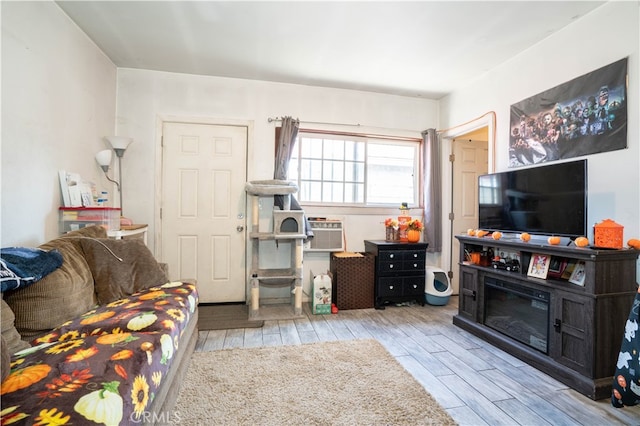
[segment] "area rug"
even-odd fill
[[[265,321],[261,320],[248,320],[248,306],[244,304],[220,304],[204,305],[202,304],[198,306],[198,328],[200,331],[211,330],[219,330],[243,328],[255,328],[262,327]]]
[[[174,410],[182,424],[276,425],[456,425],[454,421],[407,371],[376,340],[354,340],[275,347],[243,348],[194,353]]]

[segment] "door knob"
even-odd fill
[[[237,232],[242,232],[244,230],[244,226],[240,225],[239,224],[236,228]]]

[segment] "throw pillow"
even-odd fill
[[[167,276],[143,241],[139,239],[123,239],[119,240],[107,239],[85,239],[81,241],[85,257],[93,275],[98,302],[102,305],[120,299],[147,288],[162,285],[169,281]]]
[[[63,255],[63,265],[42,279],[27,287],[7,292],[4,297],[6,302],[12,309],[16,316],[15,323],[16,327],[23,339],[28,340],[47,333],[54,328],[92,309],[96,305],[93,278],[82,251],[80,242],[85,238],[78,234],[73,237],[68,237],[74,233],[70,233],[39,246],[47,250],[56,249]],[[106,231],[100,227],[91,227],[101,229],[106,237]]]
[[[31,347],[28,343],[22,340],[20,335],[16,328],[14,323],[15,319],[14,313],[4,300],[1,300],[0,312],[1,320],[1,334],[3,341],[3,352],[6,348],[9,354],[13,354],[19,351]]]
[[[11,361],[10,356],[10,352],[6,343],[4,337],[0,336],[0,350],[1,354],[0,365],[0,381],[4,381],[5,378],[9,375],[10,371],[10,365]]]

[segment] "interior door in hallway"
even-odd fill
[[[247,127],[239,126],[165,122],[163,126],[162,208],[161,228],[162,261],[168,263],[171,279],[196,278],[201,303],[237,302],[246,300],[245,270],[246,237],[246,195],[245,191],[247,151]]]
[[[466,139],[462,136],[455,139],[452,148],[454,157],[453,168],[453,215],[454,219],[452,223],[453,235],[458,235],[470,228],[476,229],[478,225],[478,176],[488,172],[488,143],[484,141]],[[453,237],[452,246],[452,254],[454,260],[458,258],[459,248],[459,241]],[[453,273],[452,286],[454,293],[458,293],[459,287],[457,268]]]

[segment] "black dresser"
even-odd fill
[[[425,263],[427,243],[390,242],[382,240],[364,240],[365,251],[371,253],[375,256],[375,284],[374,293],[376,309],[384,309],[384,305],[389,302],[401,302],[413,300],[418,301],[421,305],[425,305]]]

